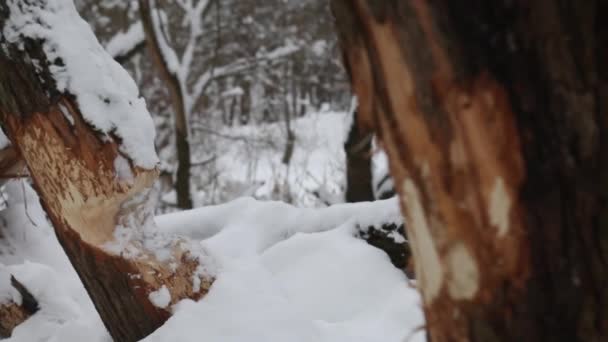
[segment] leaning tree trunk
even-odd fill
[[[332,0],[345,61],[358,97],[361,112],[376,129],[387,151],[402,200],[431,341],[608,341],[608,63],[608,1],[518,1]]]
[[[140,13],[143,27],[151,54],[153,58],[154,62],[167,85],[173,106],[174,112],[174,122],[176,149],[178,166],[176,175],[175,188],[177,200],[177,207],[183,209],[192,209],[193,205],[190,186],[191,170],[191,159],[188,124],[188,116],[186,108],[185,97],[177,71],[172,69],[171,62],[167,60],[163,53],[159,35],[165,34],[160,29],[158,22],[161,19],[152,17],[159,14],[155,11],[156,1],[152,0],[139,0]]]
[[[0,1],[0,121],[5,132],[26,163],[43,206],[54,227],[58,239],[82,281],[109,332],[116,341],[137,341],[154,331],[171,315],[169,305],[185,297],[197,298],[204,294],[209,284],[198,270],[203,254],[187,250],[184,241],[162,236],[155,228],[149,192],[157,174],[153,137],[154,126],[132,80],[101,48],[86,23],[79,18],[71,0],[38,0],[25,3],[20,0]],[[159,289],[171,296],[161,301],[154,300]]]

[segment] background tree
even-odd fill
[[[388,152],[402,202],[424,304],[429,335],[432,341],[602,341],[608,339],[608,258],[607,191],[608,75],[605,62],[608,57],[608,27],[603,17],[608,11],[607,2],[519,1],[394,1],[332,0],[332,4],[352,85],[359,97],[360,113],[375,128]]]
[[[289,150],[299,149],[298,127],[292,123],[298,118],[324,110],[347,110],[350,99],[348,85],[340,61],[328,2],[323,0],[287,1],[230,0],[210,1],[200,16],[190,10],[201,6],[201,1],[155,0],[154,18],[158,18],[162,34],[154,39],[163,39],[178,58],[183,77],[180,82],[185,97],[191,104],[188,114],[188,137],[191,159],[190,177],[193,205],[213,204],[246,194],[260,185],[252,180],[233,180],[221,161],[227,146],[237,142],[247,149],[253,174],[265,150],[278,150],[284,156],[290,156]],[[142,49],[145,36],[142,28],[139,1],[75,0],[80,12],[112,55],[119,60],[137,82],[152,113],[158,131],[156,142],[161,162],[160,212],[176,210],[178,199],[175,189],[179,165],[174,124],[175,102],[168,92],[170,82],[164,81],[152,49]],[[292,199],[294,204],[305,205],[302,195],[287,196],[289,182],[280,181],[276,192],[269,195],[271,199]],[[260,133],[253,138],[238,129],[244,126],[257,127]],[[199,38],[191,40],[191,17],[197,18]],[[282,123],[281,136],[268,133],[273,122]],[[186,51],[193,51],[194,57],[189,64],[182,60]],[[277,174],[289,167],[293,169],[300,167],[291,163],[277,167]]]
[[[356,108],[352,114],[352,123],[344,147],[346,158],[346,185],[345,198],[346,202],[372,201],[375,199],[372,172],[372,150],[373,132],[365,132],[359,122]]]

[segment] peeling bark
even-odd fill
[[[376,130],[389,155],[391,169],[400,194],[426,314],[429,336],[432,341],[600,341],[608,339],[608,209],[607,156],[608,116],[608,26],[602,18],[608,11],[608,5],[599,1],[568,3],[554,0],[478,2],[464,1],[332,0],[347,71],[360,103],[360,120]]]
[[[147,248],[146,240],[154,230],[153,213],[149,191],[158,174],[158,170],[138,168],[127,156],[120,152],[121,140],[112,134],[102,134],[84,119],[74,95],[57,91],[49,66],[58,61],[47,61],[42,41],[29,38],[11,42],[0,36],[0,121],[5,132],[28,167],[41,203],[53,225],[59,241],[80,277],[107,329],[116,341],[138,341],[157,329],[171,315],[170,308],[158,308],[149,300],[149,294],[165,285],[170,291],[172,304],[184,298],[198,299],[205,294],[210,285],[211,279],[202,278],[200,287],[194,288],[194,278],[203,277],[196,272],[200,261],[189,252],[184,241],[174,239],[165,241],[171,255],[169,260],[159,260],[153,252]],[[122,227],[135,235],[133,239],[124,241],[126,247],[117,252],[110,246],[116,243],[116,227]],[[126,180],[115,168],[116,161],[124,161],[131,176]],[[8,8],[0,3],[0,31],[9,15]]]

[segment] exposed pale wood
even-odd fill
[[[608,207],[606,138],[608,134],[608,74],[604,63],[608,55],[608,26],[602,18],[608,11],[606,2],[514,1],[476,2],[466,1],[332,0],[346,65],[360,104],[360,120],[376,130],[388,152],[392,171],[402,201],[431,341],[603,341],[608,339]]]
[[[154,235],[153,209],[149,191],[159,172],[155,169],[143,169],[135,166],[129,157],[119,152],[121,140],[111,134],[101,134],[84,120],[74,96],[57,92],[41,42],[30,39],[25,42],[7,42],[1,35],[3,47],[0,51],[0,119],[2,127],[28,168],[42,205],[53,225],[59,241],[80,277],[107,329],[116,341],[138,341],[158,328],[171,314],[170,307],[160,308],[153,305],[149,298],[150,293],[166,285],[171,295],[171,305],[183,298],[197,299],[206,293],[211,281],[196,273],[200,261],[190,254],[184,241],[177,239],[163,240],[172,258],[159,260],[154,252],[146,248],[146,239]],[[109,246],[116,243],[115,233],[118,226],[126,227],[133,234],[119,254]],[[115,161],[120,158],[129,165],[132,179],[122,179],[115,169]],[[0,26],[4,25],[8,9],[0,3]],[[201,279],[200,287],[195,285],[194,278]],[[37,60],[40,67],[34,66],[33,60]]]

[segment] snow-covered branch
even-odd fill
[[[145,43],[145,36],[141,22],[142,21],[137,21],[130,26],[126,31],[121,31],[110,39],[105,45],[106,51],[115,59],[120,59],[130,55],[135,51],[142,47]]]
[[[156,6],[156,1],[154,0],[147,1],[149,5],[150,15],[154,35],[150,38],[155,40],[158,47],[164,63],[170,72],[176,75],[179,75],[180,65],[179,59],[176,52],[168,41],[168,37],[166,36],[162,22],[163,17],[167,17],[164,11]]]
[[[210,82],[215,79],[228,76],[239,73],[243,71],[257,67],[261,63],[275,60],[286,57],[298,51],[300,48],[292,44],[280,47],[265,54],[262,54],[250,59],[241,59],[229,64],[213,68],[203,73],[197,80],[192,88],[190,95],[193,100],[192,103],[201,96]]]

